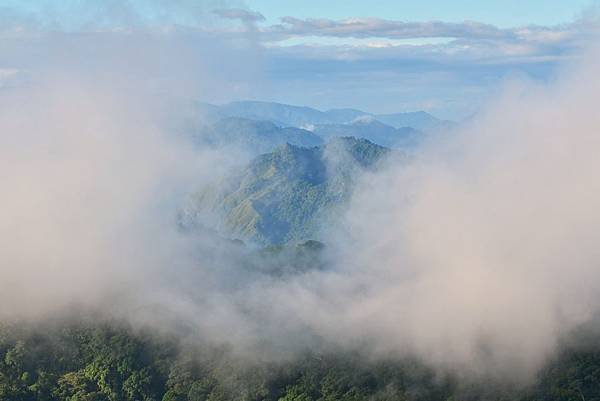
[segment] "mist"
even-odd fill
[[[11,68],[0,96],[1,158],[3,192],[1,218],[3,316],[38,316],[71,305],[100,307],[107,298],[137,291],[144,292],[157,276],[189,263],[186,259],[193,251],[178,234],[175,219],[176,212],[189,192],[226,170],[240,155],[236,150],[228,153],[195,147],[178,129],[194,111],[194,101],[214,98],[214,93],[236,93],[237,80],[252,74],[253,63],[249,62],[242,68],[234,67],[232,61],[243,57],[252,43],[242,49],[232,44],[180,29],[164,31],[151,26],[141,26],[130,31],[96,30],[71,33],[39,30],[39,24],[34,23],[23,31],[4,33],[1,39],[2,63]]]
[[[75,308],[97,312],[161,331],[227,345],[244,357],[274,360],[286,359],[308,348],[364,349],[371,356],[415,357],[442,371],[457,371],[467,376],[489,375],[514,380],[529,379],[555,354],[563,337],[594,318],[600,306],[600,252],[597,245],[600,226],[600,162],[597,156],[600,122],[594,101],[600,89],[598,52],[592,49],[564,68],[561,79],[545,86],[529,82],[509,82],[503,94],[460,130],[434,139],[407,163],[392,160],[379,171],[364,173],[341,226],[331,229],[329,249],[332,268],[276,277],[239,267],[248,259],[247,249],[207,233],[183,233],[175,219],[187,196],[240,162],[239,150],[201,148],[173,130],[173,121],[193,114],[189,100],[234,97],[252,93],[247,81],[262,80],[260,51],[251,39],[245,46],[177,29],[157,32],[141,27],[130,32],[40,33],[5,35],[0,40],[3,66],[12,69],[0,94],[0,174],[3,190],[0,199],[0,318],[38,320]]]
[[[575,63],[564,67],[560,81],[545,86],[523,81],[507,83],[504,93],[458,132],[429,144],[408,166],[389,166],[387,171],[366,177],[354,198],[347,221],[352,247],[347,261],[355,281],[366,283],[367,294],[347,309],[342,320],[374,340],[375,346],[384,352],[399,350],[416,353],[435,365],[479,374],[492,372],[512,377],[528,377],[551,358],[562,338],[597,314],[600,300],[598,296],[599,252],[596,244],[600,219],[596,205],[600,199],[598,149],[600,120],[595,110],[594,99],[598,90],[598,51],[590,51]]]

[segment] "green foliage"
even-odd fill
[[[320,237],[322,230],[332,224],[344,210],[344,206],[349,199],[359,174],[376,166],[390,150],[363,139],[347,138],[336,138],[326,145],[312,148],[303,148],[287,144],[256,158],[245,168],[233,174],[224,181],[215,186],[203,189],[184,213],[183,220],[190,224],[214,226],[225,235],[265,246],[292,243]]]
[[[47,329],[22,326],[0,326],[0,401],[223,401],[228,400],[251,401],[348,401],[369,400],[432,401],[511,400],[534,401],[600,401],[600,352],[598,346],[566,349],[562,355],[542,371],[538,381],[531,387],[518,389],[486,382],[461,386],[455,378],[438,376],[420,363],[410,360],[371,360],[358,353],[340,352],[329,354],[306,353],[303,357],[284,364],[252,363],[238,361],[226,352],[211,348],[181,348],[175,340],[161,339],[114,324],[81,324]],[[319,243],[307,243],[304,247],[320,247]]]
[[[533,392],[532,400],[580,401],[600,401],[600,352],[596,350],[577,350],[573,352],[567,352],[557,361],[547,366],[542,375],[539,383]]]
[[[101,326],[101,327],[68,329],[51,333],[24,330],[11,333],[3,330],[2,336],[7,347],[3,347],[3,361],[0,367],[0,400],[65,400],[76,401],[103,400],[118,401],[122,400],[149,401],[158,400],[155,393],[164,387],[164,375],[159,367],[165,350],[146,338],[133,336],[125,330]]]

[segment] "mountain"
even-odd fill
[[[349,124],[332,124],[316,125],[312,128],[312,132],[327,141],[334,137],[350,137],[363,138],[382,146],[393,148],[415,146],[424,137],[423,133],[412,128],[408,127],[396,128],[382,123],[368,116],[363,116],[358,118]]]
[[[324,112],[308,107],[295,106],[271,102],[251,101],[239,101],[226,104],[220,107],[219,111],[223,116],[244,118],[256,120],[267,120],[283,126],[289,126],[300,127],[312,124],[322,124],[331,122],[329,118]]]
[[[199,130],[195,134],[195,138],[199,143],[217,147],[230,146],[243,149],[252,155],[256,155],[273,151],[276,147],[287,143],[298,146],[307,147],[312,147],[320,145],[324,142],[320,137],[309,131],[303,129],[292,127],[280,127],[269,121],[258,121],[242,118],[238,118],[231,117],[219,120],[211,125]]]
[[[318,146],[334,137],[350,136],[365,139],[385,147],[412,147],[418,144],[429,134],[444,132],[453,127],[453,122],[440,120],[424,111],[416,112],[377,115],[350,108],[321,111],[313,108],[296,106],[278,103],[255,101],[238,101],[219,106],[203,103],[195,103],[193,109],[199,117],[188,116],[185,123],[177,130],[183,132],[193,132],[195,137],[202,143],[217,147],[228,146],[238,147],[248,151],[252,155],[270,152],[276,147],[286,143],[306,147]]]
[[[374,114],[351,108],[339,109],[331,109],[324,112],[313,108],[289,105],[280,103],[257,101],[237,101],[220,106],[215,106],[206,104],[202,105],[204,112],[209,111],[222,117],[236,117],[257,120],[268,120],[280,126],[305,127],[314,125],[335,124],[346,124],[365,116],[371,117],[395,128],[408,127],[420,130],[427,130],[445,122],[423,111],[387,114]]]
[[[201,190],[182,213],[181,221],[186,225],[212,226],[222,235],[260,245],[275,245],[321,238],[322,229],[335,220],[343,210],[343,206],[350,196],[357,176],[362,172],[373,168],[389,153],[388,149],[363,139],[349,138],[334,138],[326,145],[309,148],[304,148],[288,144],[282,145],[272,152],[258,156],[248,166],[235,172],[221,182]]]
[[[356,109],[346,108],[344,109],[330,109],[325,112],[329,119],[331,124],[344,124],[365,116],[373,116],[370,114]]]
[[[411,112],[375,115],[374,117],[385,124],[398,128],[403,127],[411,127],[420,130],[429,130],[441,124],[447,123],[447,121],[441,120],[424,111],[418,111],[416,112]]]

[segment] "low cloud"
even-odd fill
[[[590,42],[598,30],[598,25],[591,20],[582,20],[560,26],[528,26],[502,29],[492,25],[468,21],[461,23],[450,23],[438,21],[416,22],[406,22],[372,18],[358,18],[342,20],[318,19],[300,19],[292,17],[284,17],[281,24],[267,27],[262,30],[264,41],[280,41],[292,38],[313,37],[327,38],[407,40],[416,39],[448,39],[449,41],[437,44],[428,44],[392,43],[388,46],[378,46],[387,49],[396,47],[399,53],[409,48],[415,53],[424,58],[434,57],[440,60],[466,59],[483,61],[495,58],[508,60],[512,57],[530,58],[558,56],[577,49]],[[358,56],[365,46],[357,42],[354,53]],[[352,46],[351,40],[344,51]]]
[[[500,29],[492,25],[475,22],[451,23],[438,21],[422,22],[407,22],[388,20],[377,18],[354,18],[342,20],[320,19],[301,19],[288,16],[281,19],[281,25],[271,27],[270,32],[293,36],[315,36],[361,38],[373,38],[378,37],[392,39],[437,38],[468,38],[491,39],[515,37],[512,30]]]
[[[228,42],[199,41],[181,30],[159,33],[104,32],[82,35],[61,33],[3,38],[2,69],[27,71],[27,81],[0,92],[0,175],[4,194],[0,197],[0,318],[37,319],[75,305],[189,337],[230,344],[235,352],[255,358],[282,359],[311,347],[362,348],[376,356],[417,357],[442,371],[456,371],[469,375],[491,375],[518,381],[532,377],[556,351],[562,337],[593,318],[600,308],[600,255],[597,244],[600,231],[598,161],[600,116],[596,113],[598,54],[591,52],[579,58],[577,67],[568,68],[557,85],[514,84],[462,132],[433,143],[409,165],[392,163],[383,171],[363,177],[344,224],[331,247],[332,267],[278,278],[242,267],[248,256],[234,245],[210,235],[189,236],[177,229],[175,217],[184,197],[238,161],[237,155],[195,148],[170,129],[169,118],[177,119],[190,94],[235,91],[235,79],[246,73],[251,57]]]
[[[261,13],[254,11],[247,10],[243,9],[234,8],[232,9],[223,9],[213,10],[214,13],[222,18],[231,19],[236,19],[245,22],[254,22],[252,23],[263,21],[266,19]]]
[[[434,364],[452,369],[460,367],[473,374],[493,371],[514,379],[531,377],[555,352],[561,339],[579,326],[592,320],[600,310],[600,300],[598,287],[600,255],[596,246],[600,216],[595,205],[600,201],[600,188],[597,183],[600,169],[595,151],[600,144],[598,133],[600,121],[594,110],[594,99],[599,83],[596,73],[600,60],[597,50],[585,56],[580,65],[566,69],[560,82],[550,86],[516,83],[509,85],[502,96],[492,102],[478,118],[456,135],[432,144],[408,166],[391,166],[387,172],[368,177],[357,194],[348,217],[348,231],[352,235],[344,240],[354,251],[342,246],[357,287],[363,291],[335,324],[344,332],[358,332],[375,340],[375,346],[386,352],[401,350],[414,352]]]

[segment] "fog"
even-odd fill
[[[596,205],[600,199],[598,148],[600,119],[595,110],[594,99],[600,85],[597,75],[599,54],[591,50],[574,65],[565,66],[560,81],[546,86],[525,82],[508,82],[504,93],[459,132],[430,144],[409,166],[390,166],[386,172],[367,177],[355,197],[347,222],[359,252],[349,252],[353,275],[366,276],[368,294],[347,309],[342,320],[358,327],[384,351],[405,350],[417,353],[436,365],[476,372],[501,371],[510,376],[522,376],[536,371],[554,352],[561,338],[579,325],[592,319],[599,306],[598,286],[600,253],[596,245],[600,218]]]
[[[175,214],[188,193],[238,162],[239,152],[219,152],[195,147],[181,130],[182,125],[196,123],[203,118],[195,114],[194,101],[214,98],[216,92],[235,94],[238,79],[244,80],[260,62],[259,55],[242,67],[233,64],[255,46],[249,41],[244,48],[180,28],[170,31],[142,25],[129,31],[95,30],[72,32],[40,30],[40,24],[34,22],[14,32],[7,29],[1,37],[2,63],[8,72],[0,96],[0,161],[3,189],[0,217],[2,252],[2,316],[39,315],[71,305],[98,306],[106,300],[121,293],[144,292],[158,276],[185,264],[192,250],[177,233]]]
[[[503,94],[460,130],[431,141],[408,164],[391,162],[378,172],[364,174],[343,222],[330,233],[331,268],[278,278],[239,267],[249,258],[244,248],[206,233],[185,234],[176,225],[176,214],[187,196],[240,161],[237,151],[198,148],[173,129],[173,122],[194,115],[190,100],[213,98],[215,91],[237,96],[244,83],[260,77],[260,52],[250,40],[245,46],[178,30],[155,32],[142,27],[129,32],[102,31],[79,33],[28,31],[1,37],[4,86],[0,92],[0,174],[3,192],[0,198],[0,316],[4,319],[36,320],[73,308],[94,311],[183,336],[227,345],[244,356],[281,360],[309,348],[365,348],[371,356],[416,356],[435,368],[473,375],[487,374],[515,380],[530,377],[556,352],[561,338],[592,318],[599,308],[600,163],[598,156],[600,120],[595,100],[600,89],[598,52],[591,50],[563,68],[562,79],[544,86],[528,82],[508,82]]]

